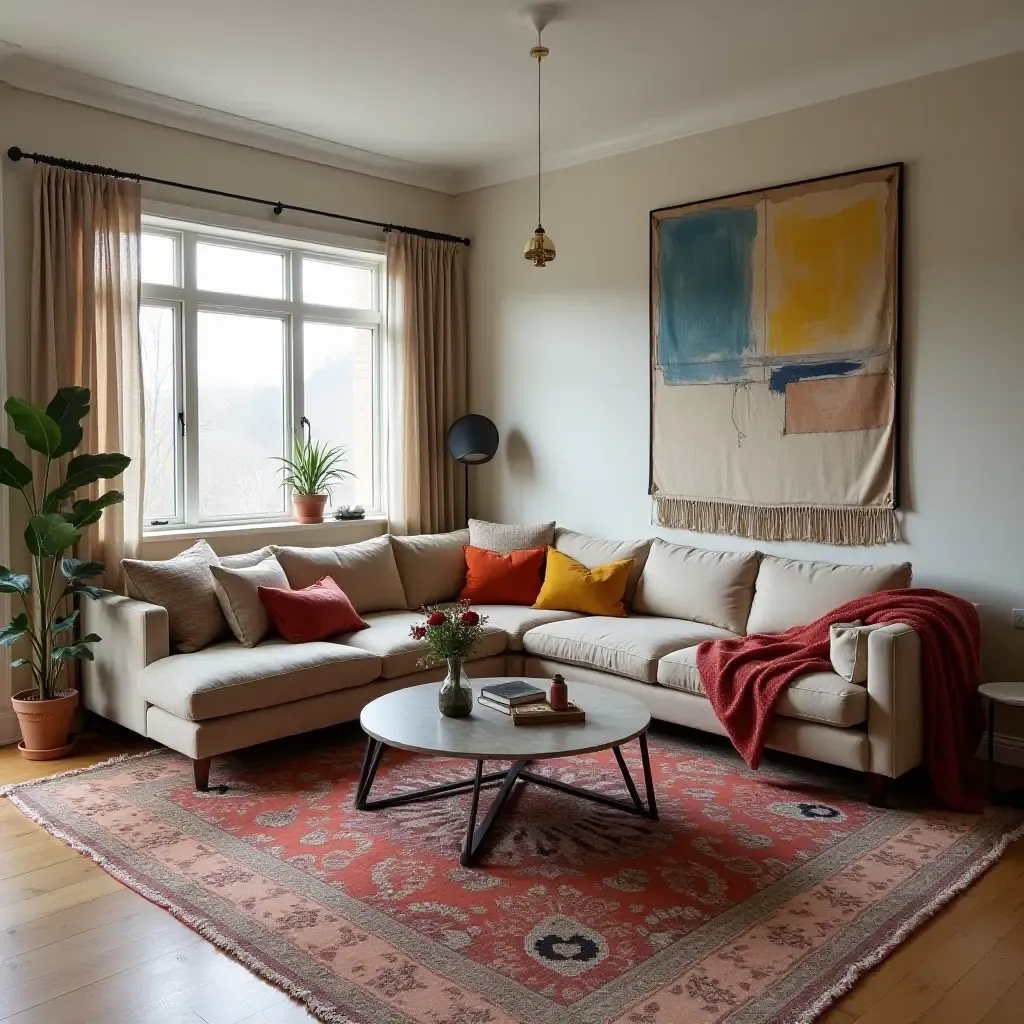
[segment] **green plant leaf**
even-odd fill
[[[94,661],[94,656],[93,652],[84,642],[80,642],[65,646],[53,648],[51,652],[51,658],[55,661],[80,660],[85,660]]]
[[[77,608],[69,614],[55,621],[50,631],[55,634],[65,631],[71,628],[74,624],[79,615],[79,610]]]
[[[87,598],[91,600],[96,600],[104,596],[111,594],[111,590],[89,585],[73,583],[68,586],[65,591],[65,595],[79,595]]]
[[[81,421],[90,410],[91,390],[84,387],[67,387],[59,389],[46,408],[46,413],[57,425],[60,432],[60,442],[57,450],[52,453],[54,457],[66,455],[73,451],[82,441],[83,432]]]
[[[0,646],[9,646],[27,634],[29,627],[28,617],[26,613],[22,612],[16,616],[4,627],[0,631]]]
[[[23,574],[16,574],[11,570],[4,566],[0,566],[0,593],[18,593],[23,595],[29,593],[31,589],[31,580],[30,576]]]
[[[25,531],[25,542],[31,554],[44,557],[57,557],[81,538],[80,532],[57,513],[40,513],[32,516]]]
[[[282,483],[300,495],[330,494],[331,485],[356,475],[342,466],[348,455],[348,449],[343,446],[333,447],[310,440],[306,442],[300,433],[295,440],[293,457],[273,457],[282,464]]]
[[[9,665],[12,669],[20,667],[31,664],[30,659],[21,658],[13,660]]]
[[[23,436],[30,448],[42,454],[53,457],[59,449],[61,440],[61,430],[57,423],[48,415],[44,409],[23,399],[12,396],[6,402],[4,407],[10,417],[17,432]]]
[[[98,577],[104,575],[107,568],[106,563],[95,561],[84,561],[74,558],[63,558],[61,564],[61,569],[64,576],[68,579],[74,581]]]
[[[31,483],[33,476],[30,468],[21,462],[9,449],[0,447],[0,483],[12,488],[19,489],[26,487]]]
[[[78,488],[102,479],[109,479],[120,475],[131,462],[129,457],[120,453],[102,453],[77,455],[69,461],[64,481],[50,492],[46,497],[43,506],[44,511],[53,512],[60,508],[61,504],[72,496]]]
[[[96,499],[81,499],[74,502],[70,511],[63,513],[65,518],[77,528],[82,528],[97,522],[101,519],[103,508],[123,502],[124,494],[119,491],[108,491]]]

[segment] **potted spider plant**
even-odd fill
[[[91,393],[87,387],[60,388],[45,409],[13,396],[3,405],[15,429],[30,449],[44,457],[39,478],[7,448],[0,447],[0,483],[21,494],[29,516],[23,539],[31,560],[31,574],[22,574],[0,565],[0,593],[19,596],[24,607],[0,632],[0,646],[28,642],[27,656],[12,661],[12,668],[30,667],[33,686],[15,693],[11,701],[22,732],[21,754],[31,760],[49,760],[67,755],[74,744],[68,741],[71,723],[79,693],[68,685],[64,667],[73,660],[94,660],[91,645],[100,641],[98,634],[77,635],[79,609],[70,607],[75,598],[97,599],[108,592],[90,582],[105,574],[106,564],[63,556],[82,538],[82,529],[99,521],[105,508],[124,501],[121,491],[110,490],[95,498],[73,499],[78,488],[121,475],[131,460],[121,453],[75,454],[67,462],[62,479],[50,489],[51,475],[56,475],[58,461],[72,454],[83,439],[82,421],[90,409]]]
[[[296,521],[303,524],[317,524],[324,522],[324,511],[327,500],[331,495],[331,486],[356,475],[344,467],[348,454],[348,449],[342,446],[332,446],[303,438],[301,431],[295,438],[293,457],[274,457],[281,463],[282,485],[292,489],[292,500]]]

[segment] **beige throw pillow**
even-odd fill
[[[754,598],[747,625],[747,634],[779,634],[796,625],[806,625],[852,600],[882,591],[908,588],[911,581],[910,563],[850,565],[788,559],[765,555],[761,561],[756,581]]]
[[[594,538],[562,527],[555,530],[554,545],[555,549],[567,555],[591,570],[611,562],[633,559],[633,567],[630,572],[623,601],[632,607],[637,586],[652,544],[650,539],[630,541],[617,541]]]
[[[532,525],[502,524],[474,519],[470,519],[468,524],[470,536],[469,544],[475,547],[488,549],[499,554],[507,554],[512,551],[548,547],[554,543],[555,522]]]
[[[226,625],[216,594],[210,567],[219,564],[218,556],[205,540],[200,540],[190,548],[175,557],[164,561],[122,560],[121,564],[132,593],[142,600],[165,608],[168,616],[169,639],[172,650],[182,653],[195,652],[209,645],[224,633]]]
[[[269,545],[254,551],[241,554],[219,556],[220,565],[233,569],[251,567],[272,556],[273,550]]]
[[[408,605],[389,537],[384,536],[349,545],[312,548],[274,546],[273,551],[286,574],[291,588],[296,590],[311,586],[326,575],[330,575],[344,592],[360,615],[375,611],[408,609]]]
[[[258,593],[259,586],[289,589],[288,578],[275,557],[272,555],[256,564],[242,568],[228,568],[223,565],[212,565],[209,570],[213,574],[216,595],[229,627],[237,640],[246,647],[254,647],[270,631],[270,620]]]
[[[864,625],[860,619],[850,623],[835,623],[830,626],[830,658],[835,672],[848,682],[861,684],[866,683],[868,676],[868,650],[870,633],[880,627],[876,625]]]
[[[418,609],[422,606],[457,599],[466,581],[466,562],[464,548],[469,542],[469,530],[462,530],[448,533],[432,535],[391,536],[391,544],[409,609]]]
[[[754,582],[758,572],[759,554],[753,551],[743,552],[714,551],[673,544],[660,539],[654,539],[637,590],[633,608],[639,613],[695,621],[719,627],[740,634],[744,633],[754,594]]]

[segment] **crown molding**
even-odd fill
[[[582,147],[562,149],[546,148],[544,156],[545,171],[559,170],[694,135],[876,89],[1024,50],[1024,19],[1018,18],[954,40],[943,40],[919,47],[915,51],[893,54],[850,68],[833,71],[785,88],[740,97],[720,103],[687,110],[677,116],[644,124],[631,132]],[[454,191],[459,194],[533,176],[536,172],[536,155],[492,163],[454,176]]]
[[[0,80],[14,87],[212,138],[328,166],[453,195],[455,182],[450,170],[416,163],[360,149],[314,136],[117,83],[25,55],[18,47],[0,41]]]

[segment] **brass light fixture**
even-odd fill
[[[537,61],[537,226],[535,232],[526,243],[523,256],[536,267],[542,268],[555,259],[556,252],[553,240],[545,234],[541,216],[541,109],[541,62],[550,52],[541,39],[543,29],[554,12],[550,5],[538,5],[532,12],[532,20],[537,33],[537,44],[531,48],[530,55]]]

